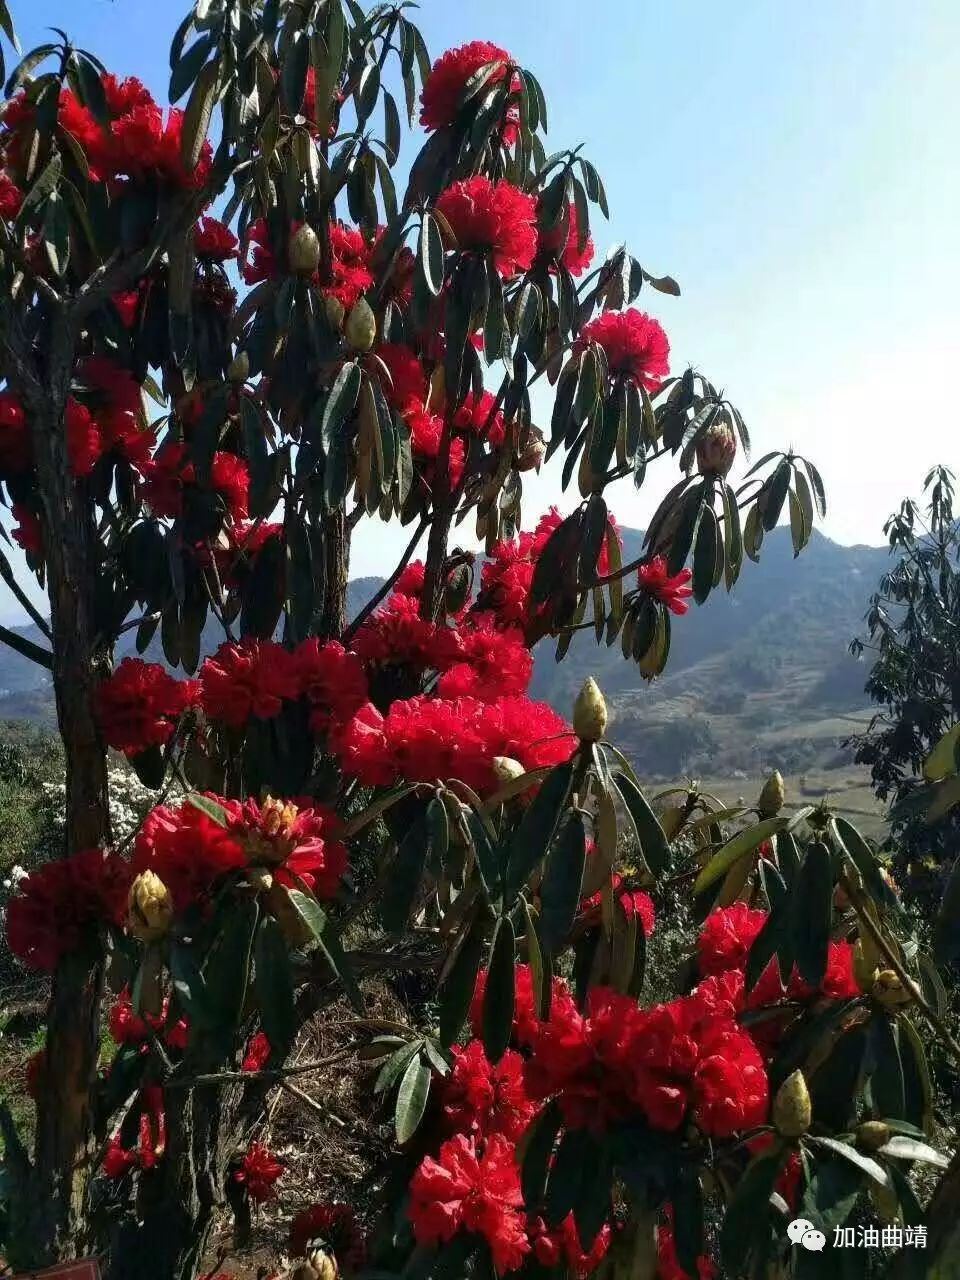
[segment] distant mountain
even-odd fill
[[[590,631],[577,636],[564,662],[556,664],[552,642],[538,646],[531,693],[569,716],[573,700],[586,675],[593,675],[607,694],[616,723],[616,736],[644,772],[669,778],[692,768],[709,776],[739,776],[778,766],[789,772],[840,767],[846,760],[839,743],[866,718],[868,704],[863,692],[867,669],[847,654],[848,641],[860,630],[869,597],[889,560],[886,548],[842,547],[816,532],[804,553],[794,561],[788,532],[779,528],[765,540],[760,565],[747,562],[733,594],[715,591],[703,607],[675,620],[668,675],[650,685],[642,680],[636,667],[624,660],[618,646],[597,646]],[[52,719],[52,690],[48,676],[0,643],[0,718],[40,721]],[[381,585],[381,578],[362,578],[350,583],[347,611],[352,617]],[[642,533],[624,530],[624,561],[638,557],[642,546]],[[211,622],[203,636],[203,653],[210,653],[220,641],[219,628]],[[148,659],[163,661],[158,635],[146,653]],[[119,645],[119,656],[135,652],[132,632]],[[22,633],[42,644],[36,628],[24,628]]]

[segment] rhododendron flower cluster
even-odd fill
[[[143,498],[156,516],[177,517],[183,513],[186,496],[198,483],[195,466],[189,459],[189,450],[184,443],[170,442],[165,444],[143,468]],[[221,498],[226,515],[233,521],[245,518],[248,513],[249,475],[246,463],[234,454],[219,451],[214,454],[210,468],[208,488]]]
[[[188,1026],[186,1019],[182,1016],[172,1023],[168,1023],[170,1008],[169,996],[164,998],[160,1014],[140,1016],[134,1010],[129,989],[124,987],[111,1007],[108,1017],[108,1026],[112,1039],[120,1046],[128,1045],[139,1046],[143,1054],[149,1051],[151,1030],[162,1038],[168,1049],[184,1050],[187,1044]]]
[[[517,1268],[530,1249],[525,1223],[519,1174],[513,1145],[500,1134],[491,1135],[480,1149],[476,1141],[459,1133],[443,1144],[436,1158],[427,1156],[418,1168],[411,1182],[409,1214],[418,1244],[433,1244],[449,1241],[462,1229],[486,1239],[497,1272],[501,1275]]]
[[[110,1139],[102,1161],[102,1172],[107,1178],[117,1179],[133,1168],[148,1170],[154,1168],[166,1151],[166,1118],[162,1088],[156,1084],[143,1086],[138,1099],[140,1110],[137,1147],[125,1150],[119,1133]]]
[[[29,968],[51,974],[61,957],[74,950],[106,923],[122,921],[131,874],[127,864],[110,853],[94,849],[43,864],[21,881],[6,910],[6,939],[11,952]]]
[[[105,740],[109,746],[130,756],[138,754],[149,747],[165,745],[174,734],[178,720],[199,698],[200,686],[198,681],[181,681],[174,678],[159,664],[146,662],[138,658],[125,658],[111,675],[100,684],[97,691],[97,715]]]
[[[588,1251],[583,1249],[573,1213],[569,1213],[557,1227],[549,1228],[541,1217],[532,1218],[528,1224],[528,1231],[534,1256],[545,1267],[559,1270],[568,1269],[579,1280],[584,1280],[596,1270],[607,1253],[611,1237],[610,1224],[604,1223]]]
[[[689,606],[688,602],[694,593],[690,584],[692,577],[692,569],[683,569],[674,575],[669,575],[665,558],[657,555],[638,568],[638,585],[647,595],[667,608],[673,614],[682,616],[687,613]]]
[[[602,349],[606,357],[609,375],[613,378],[631,381],[653,393],[658,390],[662,379],[669,373],[669,342],[661,325],[654,318],[632,308],[622,312],[605,312],[584,326],[580,335],[581,345],[593,342]]]
[[[283,1166],[263,1144],[254,1141],[250,1146],[233,1175],[235,1181],[244,1187],[249,1198],[256,1203],[261,1203],[272,1198],[276,1194],[275,1185],[283,1172]]]
[[[528,770],[568,760],[574,743],[569,727],[550,707],[521,696],[505,697],[487,704],[469,696],[451,700],[419,696],[392,704],[385,717],[371,703],[362,709],[341,734],[336,747],[345,773],[371,786],[388,785],[400,777],[409,782],[429,782],[447,778],[459,778],[481,794],[488,794],[497,787],[492,760],[499,755],[518,760]]]
[[[443,1087],[443,1116],[449,1132],[471,1135],[501,1134],[512,1141],[519,1140],[536,1110],[536,1105],[527,1095],[524,1080],[524,1062],[519,1053],[508,1050],[496,1065],[489,1063],[481,1040],[472,1040],[466,1047],[455,1046],[453,1068]]]
[[[464,93],[471,78],[484,67],[491,67],[489,85],[504,81],[511,58],[507,52],[495,44],[478,40],[446,51],[434,64],[424,85],[421,98],[422,108],[419,122],[428,130],[435,130],[453,124],[460,110]]]
[[[436,207],[451,229],[461,250],[470,250],[491,255],[495,268],[502,277],[508,278],[528,269],[532,264],[537,251],[536,200],[505,180],[494,183],[487,177],[479,175],[450,185],[438,198]]]
[[[538,254],[553,258],[559,258],[560,262],[572,276],[579,277],[589,269],[595,254],[595,249],[592,237],[588,232],[584,246],[580,247],[579,238],[580,234],[578,214],[575,203],[570,203],[566,225],[562,220],[548,231],[539,230]]]
[[[376,243],[368,243],[360,231],[340,223],[335,223],[330,226],[331,281],[322,285],[322,293],[339,301],[348,312],[375,282],[370,263]],[[244,281],[250,286],[288,273],[287,265],[274,246],[266,220],[258,219],[250,225],[247,232],[242,270]],[[303,224],[294,221],[288,230],[293,237]],[[313,280],[319,285],[319,272]]]

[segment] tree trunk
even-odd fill
[[[52,325],[46,365],[36,386],[24,389],[32,424],[34,456],[43,503],[43,535],[53,643],[53,678],[59,727],[66,758],[66,855],[108,844],[110,836],[106,757],[95,719],[93,694],[108,655],[95,653],[94,591],[97,571],[92,506],[70,473],[62,418],[74,359],[74,343],[63,325]],[[46,1074],[38,1102],[33,1197],[34,1245],[39,1258],[69,1257],[77,1247],[91,1143],[90,1091],[96,1074],[103,975],[103,956],[77,953],[64,958],[55,974],[47,1024],[47,1056],[56,1069]]]
[[[323,575],[323,586],[317,618],[317,631],[321,639],[338,639],[346,628],[346,595],[349,567],[350,534],[344,509],[340,508],[324,518],[322,527],[324,552]]]

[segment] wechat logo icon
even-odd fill
[[[815,1228],[813,1223],[805,1219],[795,1219],[788,1224],[787,1233],[792,1244],[799,1245],[809,1251],[821,1251],[825,1248],[826,1239],[825,1234]]]

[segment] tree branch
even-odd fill
[[[29,599],[24,591],[16,580],[8,560],[4,553],[0,549],[0,576],[21,605],[47,640],[52,640],[51,630],[47,622]]]
[[[53,654],[4,626],[0,625],[0,641],[24,657],[44,668],[52,671],[53,665]]]
[[[417,546],[430,521],[430,517],[422,517],[396,569],[358,614],[345,631],[342,642],[347,645],[361,626],[387,596],[409,563]]]

